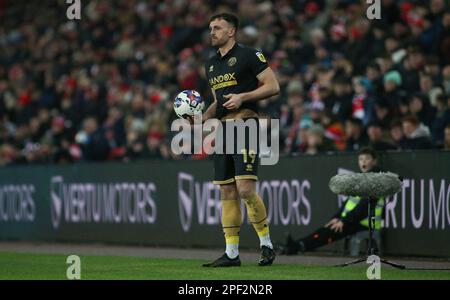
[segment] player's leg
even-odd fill
[[[239,235],[242,218],[241,210],[240,205],[240,201],[238,197],[238,193],[235,182],[228,184],[224,184],[220,186],[220,190],[222,209],[222,217],[221,215],[222,226],[225,238],[226,246],[226,253],[229,258],[233,259],[239,256]]]
[[[261,255],[259,265],[263,266],[272,264],[272,263],[275,258],[275,254],[272,243],[270,239],[266,208],[262,199],[256,192],[256,181],[258,180],[257,173],[259,161],[258,152],[258,144],[252,146],[250,137],[256,133],[251,131],[250,128],[246,128],[244,145],[245,145],[244,149],[238,149],[239,151],[233,155],[234,163],[236,184],[240,199],[243,200],[246,206],[249,219],[258,235],[260,239]],[[256,129],[257,140],[258,140],[259,134],[258,129]]]
[[[240,203],[234,177],[234,168],[233,159],[230,155],[222,154],[214,156],[214,161],[215,175],[213,183],[220,185],[220,192],[222,207],[222,216],[221,218],[223,230],[225,236],[226,248],[225,254],[212,262],[202,265],[206,267],[221,267],[240,266],[241,262],[240,262],[238,249],[239,247],[239,234],[242,218],[241,216]]]
[[[273,250],[273,246],[270,238],[269,229],[269,224],[268,224],[266,208],[263,201],[256,192],[256,181],[251,179],[237,179],[236,182],[239,196],[244,202],[246,206],[249,219],[253,226],[260,240],[261,254],[259,265],[263,266],[267,265],[271,265],[275,257],[275,253]]]
[[[244,202],[246,206],[249,219],[253,226],[260,239],[260,246],[266,246],[270,248],[273,248],[270,238],[269,231],[269,226],[267,218],[267,214],[265,206],[263,201],[260,197],[256,192],[256,181],[249,179],[237,179],[236,183],[239,195],[239,196]]]

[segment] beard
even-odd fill
[[[212,37],[211,39],[211,45],[217,49],[221,47],[226,44],[227,41],[221,40],[217,38],[213,39]]]

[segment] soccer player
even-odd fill
[[[256,50],[241,45],[236,42],[236,35],[240,21],[234,14],[222,13],[210,17],[209,27],[212,46],[217,49],[217,53],[206,62],[205,69],[207,78],[215,100],[208,108],[202,116],[204,121],[211,118],[220,119],[224,129],[226,120],[241,120],[245,121],[252,118],[258,121],[257,101],[266,99],[279,93],[279,84],[274,73],[269,66],[263,54]],[[215,174],[214,183],[220,185],[220,190],[222,206],[222,225],[225,237],[226,251],[221,257],[202,266],[209,267],[221,267],[240,266],[239,251],[239,234],[242,218],[240,207],[240,198],[245,202],[249,218],[260,239],[260,247],[261,251],[259,266],[271,265],[275,258],[275,254],[269,233],[266,209],[262,199],[256,192],[257,170],[259,160],[258,155],[258,149],[253,149],[246,134],[245,149],[236,149],[235,154],[215,154],[214,159]],[[227,141],[223,139],[224,149],[226,143],[236,143],[236,141]]]

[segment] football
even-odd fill
[[[205,105],[201,96],[197,91],[193,90],[184,90],[178,94],[175,98],[174,103],[174,110],[177,116],[181,118],[185,118],[188,116],[192,116],[199,113],[202,113]]]

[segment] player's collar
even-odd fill
[[[235,40],[235,43],[231,49],[226,53],[225,54],[224,56],[221,56],[219,48],[216,52],[217,56],[218,59],[222,59],[229,55],[230,54],[239,46],[237,42]]]

